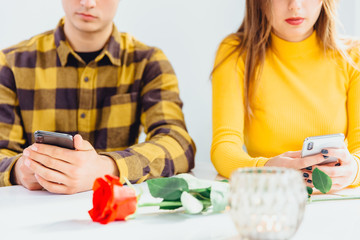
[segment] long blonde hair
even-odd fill
[[[236,33],[230,35],[225,39],[237,39],[238,44],[233,46],[233,51],[215,66],[212,73],[229,57],[236,52],[239,54],[239,58],[243,57],[245,62],[244,81],[244,104],[249,118],[251,114],[251,100],[254,92],[257,87],[265,58],[265,53],[271,42],[271,11],[267,10],[271,8],[271,0],[246,0],[245,15],[242,23]],[[336,8],[337,0],[324,0],[323,2],[321,11],[318,19],[314,26],[316,31],[317,37],[322,44],[325,51],[330,50],[334,50],[339,53],[350,62],[352,61],[347,52],[339,43],[336,28],[337,17],[336,16]],[[227,44],[224,40],[223,44]]]

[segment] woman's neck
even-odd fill
[[[278,37],[286,41],[291,42],[300,42],[306,39],[311,36],[314,31],[314,29],[310,29],[309,31],[304,34],[296,36],[288,36],[279,32],[277,32],[274,28],[273,30],[273,34],[274,34]]]

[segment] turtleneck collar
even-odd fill
[[[313,31],[313,32],[309,37],[302,41],[298,42],[290,42],[280,38],[273,33],[271,33],[271,45],[273,50],[276,54],[286,58],[295,58],[301,56],[310,56],[317,55],[322,52],[321,46],[318,39],[316,35],[316,31]]]

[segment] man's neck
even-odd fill
[[[73,27],[69,26],[65,21],[64,29],[65,35],[71,46],[76,52],[94,52],[99,50],[102,49],[108,40],[112,32],[112,25],[110,25],[101,31],[97,32],[83,32],[78,30]]]

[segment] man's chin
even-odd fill
[[[92,23],[86,23],[84,24],[80,24],[77,26],[77,30],[80,32],[88,34],[91,34],[101,32],[102,28],[96,24]]]

